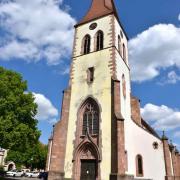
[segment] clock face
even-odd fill
[[[92,23],[89,27],[90,30],[93,30],[97,27],[97,23]]]

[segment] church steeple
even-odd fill
[[[118,20],[118,15],[115,7],[114,2],[113,0],[92,0],[91,6],[89,10],[85,16],[83,18],[78,24],[78,25],[83,24],[92,20],[105,16],[110,14],[114,14],[117,18]]]

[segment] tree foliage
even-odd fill
[[[0,173],[3,172],[4,172],[4,166],[0,165]]]
[[[47,154],[48,150],[48,146],[41,143],[38,143],[34,150],[32,151],[31,152],[31,158],[29,162],[27,163],[30,164],[32,168],[45,169],[46,163]]]
[[[47,154],[48,149],[47,145],[41,144],[43,143],[38,142],[34,147],[27,149],[24,153],[16,151],[10,150],[9,149],[8,155],[6,159],[6,161],[14,160],[12,161],[16,162],[16,166],[19,166],[24,165],[28,168],[35,169],[33,168],[41,169],[45,169]]]
[[[9,155],[15,157],[10,160],[20,161],[19,163],[24,162],[26,152],[33,148],[37,146],[39,137],[40,136],[40,132],[37,127],[37,122],[38,122],[35,118],[37,111],[37,106],[34,102],[34,98],[32,93],[28,92],[27,86],[27,82],[23,80],[22,76],[19,73],[4,69],[4,68],[0,67],[0,147],[11,150],[8,152],[15,152]],[[20,159],[20,152],[23,155]]]

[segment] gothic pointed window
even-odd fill
[[[121,38],[119,34],[118,39],[118,50],[121,56],[122,56],[121,51]]]
[[[123,45],[123,58],[126,63],[126,48],[124,44]]]
[[[83,40],[83,53],[86,54],[90,53],[90,48],[91,40],[90,35],[86,35]]]
[[[138,177],[142,177],[143,175],[143,160],[141,155],[137,155],[136,158],[136,174]]]
[[[102,31],[98,31],[96,35],[96,50],[98,51],[103,49],[104,45],[104,35]]]
[[[84,110],[83,119],[83,123],[82,134],[85,135],[86,135],[87,130],[88,131],[90,135],[97,135],[99,132],[99,114],[97,108],[97,106],[93,103],[89,103],[91,102],[87,103]]]

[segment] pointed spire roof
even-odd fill
[[[108,15],[113,13],[117,18],[118,20],[118,15],[115,7],[114,2],[113,0],[92,0],[91,6],[89,10],[82,20],[77,24],[83,24],[90,21],[98,18],[101,17]]]

